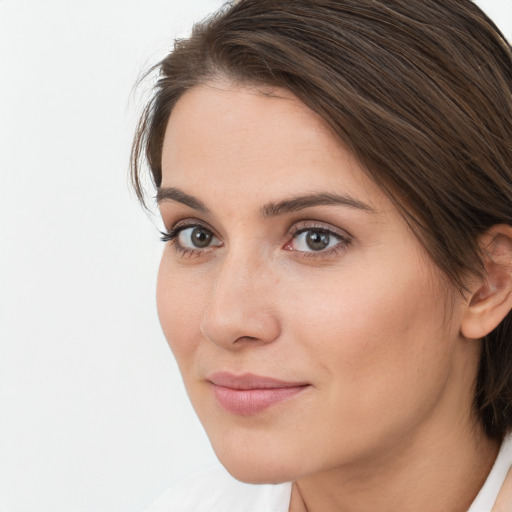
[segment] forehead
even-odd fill
[[[320,116],[307,107],[288,91],[280,89],[264,90],[253,87],[234,87],[224,83],[212,83],[194,87],[182,96],[174,108],[167,126],[162,155],[163,187],[177,187],[188,192],[226,198],[246,192],[250,200],[265,196],[265,200],[279,200],[281,194],[299,194],[330,191],[354,195],[373,206],[385,199],[379,188],[370,180],[355,157],[341,142]]]

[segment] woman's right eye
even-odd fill
[[[220,241],[216,238],[210,230],[202,226],[194,226],[186,228],[180,230],[176,238],[177,242],[181,247],[189,249],[203,249],[212,246],[216,246],[220,245]]]
[[[178,251],[185,251],[193,253],[213,247],[220,247],[222,243],[213,233],[213,232],[204,226],[200,225],[191,225],[187,226],[178,226],[166,233],[162,233],[162,241],[167,242],[173,242],[173,243]]]

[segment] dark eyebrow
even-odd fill
[[[317,193],[297,197],[281,201],[276,203],[272,202],[265,205],[260,209],[260,213],[263,218],[268,218],[285,214],[316,206],[330,205],[347,206],[371,213],[376,213],[374,209],[368,205],[358,200],[347,195],[343,195],[327,193]],[[158,189],[156,199],[158,204],[167,201],[175,201],[186,205],[196,210],[206,214],[211,214],[210,210],[198,199],[174,187],[163,187]]]
[[[194,209],[206,214],[210,214],[209,209],[199,200],[192,196],[187,194],[179,189],[171,187],[158,188],[156,198],[157,204],[167,201],[175,201],[186,205]]]
[[[339,205],[359,209],[371,213],[377,213],[374,209],[368,205],[358,200],[347,195],[343,195],[327,193],[317,193],[289,199],[276,203],[269,203],[260,210],[261,215],[265,218],[267,218],[301,210],[310,207],[328,205]]]

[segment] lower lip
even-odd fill
[[[302,392],[309,386],[299,386],[279,388],[249,389],[236,389],[215,385],[213,385],[213,391],[218,402],[222,408],[231,413],[242,416],[248,416],[256,414],[263,411],[268,408],[279,403],[290,399]]]

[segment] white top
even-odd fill
[[[215,467],[196,473],[178,481],[152,504],[145,512],[288,512],[291,492],[291,483],[272,485],[257,485],[241,483],[230,476],[223,467]],[[495,502],[507,474],[512,465],[512,436],[508,436],[502,445],[495,463],[484,484],[468,512],[490,512]]]
[[[490,473],[486,481],[468,511],[469,512],[490,512],[494,504],[508,472],[512,467],[512,435],[509,435],[503,442],[496,460]],[[512,503],[511,508],[512,511]]]

